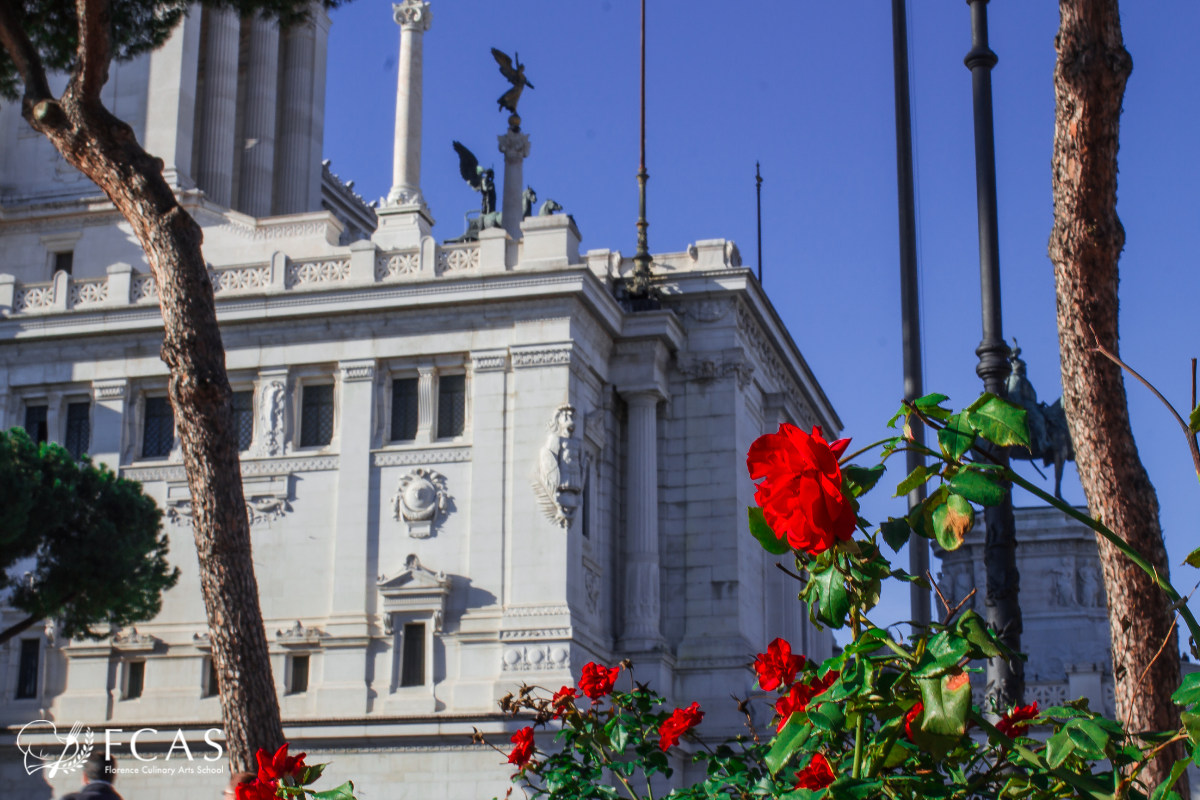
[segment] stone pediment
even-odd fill
[[[381,576],[377,586],[384,599],[383,608],[386,613],[405,611],[427,611],[435,614],[439,619],[444,611],[447,597],[452,585],[452,580],[444,571],[435,572],[423,566],[416,555],[408,555],[404,571],[390,578]]]

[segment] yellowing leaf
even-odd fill
[[[932,519],[935,535],[939,543],[945,550],[954,551],[961,545],[966,534],[973,528],[975,521],[974,510],[968,501],[959,495],[951,494],[945,503],[934,510]]]

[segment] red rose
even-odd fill
[[[919,700],[905,715],[905,734],[909,741],[913,741],[913,725],[919,722],[923,713],[923,703]]]
[[[850,500],[843,492],[843,480],[838,460],[851,440],[845,439],[829,443],[824,440],[819,426],[814,426],[811,435],[790,424],[782,423],[778,433],[761,436],[752,444],[747,457],[747,466],[752,480],[764,479],[758,485],[754,499],[762,509],[765,520],[779,538],[786,538],[791,547],[816,555],[828,549],[838,540],[850,540],[856,527],[856,516]]]
[[[567,686],[563,686],[553,695],[551,703],[554,718],[559,718],[561,714],[565,713],[573,704],[573,700],[580,695],[575,688]]]
[[[1025,735],[1028,731],[1030,721],[1039,715],[1038,705],[1036,701],[1030,705],[1024,707],[1016,706],[1007,713],[997,722],[995,727],[1007,736],[1013,738]]]
[[[294,757],[288,757],[289,743],[284,743],[272,757],[268,758],[265,749],[260,749],[256,755],[259,766],[258,777],[260,781],[276,781],[284,777],[293,775],[306,768],[304,761],[306,752]]]
[[[824,679],[814,678],[808,683],[799,683],[792,686],[788,695],[779,698],[774,706],[777,713],[780,717],[777,732],[782,731],[792,713],[805,711],[812,699],[826,691],[839,677],[840,672],[831,670]]]
[[[670,717],[662,722],[659,729],[660,741],[660,748],[664,751],[677,744],[681,736],[698,725],[704,716],[704,712],[700,711],[698,702],[694,702],[686,709],[675,709]]]
[[[795,680],[796,673],[804,667],[805,657],[792,655],[790,644],[781,638],[777,638],[768,645],[767,652],[756,655],[754,668],[758,674],[760,688],[766,691],[772,691],[781,685],[790,686]]]
[[[516,732],[510,739],[515,745],[508,758],[508,762],[522,768],[531,760],[534,750],[534,735],[532,727],[524,727]]]
[[[608,668],[590,661],[583,668],[579,686],[586,696],[594,702],[611,693],[621,667]]]
[[[275,782],[269,781],[263,781],[260,779],[252,783],[242,784],[235,786],[235,792],[236,800],[274,800],[276,797],[276,786]]]
[[[827,760],[821,753],[816,753],[805,768],[796,773],[797,782],[794,789],[808,789],[814,791],[824,789],[833,783],[836,778]]]

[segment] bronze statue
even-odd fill
[[[498,64],[502,75],[512,84],[512,88],[501,96],[498,100],[499,110],[508,110],[511,114],[509,121],[511,127],[514,131],[519,130],[520,120],[517,110],[517,106],[524,87],[535,88],[525,77],[525,65],[520,63],[518,53],[514,52],[512,60],[504,53],[495,48],[491,48],[491,53]]]
[[[531,186],[527,186],[526,190],[522,193],[522,219],[529,217],[533,214],[533,207],[537,200],[537,196],[536,192]]]
[[[454,141],[453,146],[459,157],[461,176],[473,189],[481,193],[482,205],[477,217],[471,218],[472,211],[466,213],[467,229],[463,236],[446,242],[457,242],[476,241],[481,230],[500,226],[501,213],[496,210],[496,192],[494,182],[494,169],[481,167],[476,156],[458,141]]]
[[[1006,387],[1008,400],[1026,409],[1031,448],[1016,447],[1010,448],[1010,458],[1017,460],[1043,460],[1043,466],[1055,465],[1055,497],[1061,499],[1061,484],[1065,461],[1075,461],[1075,456],[1064,410],[1061,403],[1061,398],[1051,405],[1038,401],[1036,392],[1026,375],[1026,363],[1020,358],[1021,350],[1014,339],[1014,347],[1009,358],[1012,369]]]

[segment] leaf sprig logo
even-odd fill
[[[39,719],[31,722],[22,727],[16,738],[17,748],[23,753],[25,771],[31,776],[40,771],[48,771],[48,777],[52,778],[59,773],[69,773],[79,768],[86,762],[93,752],[94,735],[92,730],[76,721],[67,734],[61,735],[53,721]],[[32,741],[35,734],[49,733],[57,744],[38,745]],[[31,728],[48,728],[49,731],[26,732]]]

